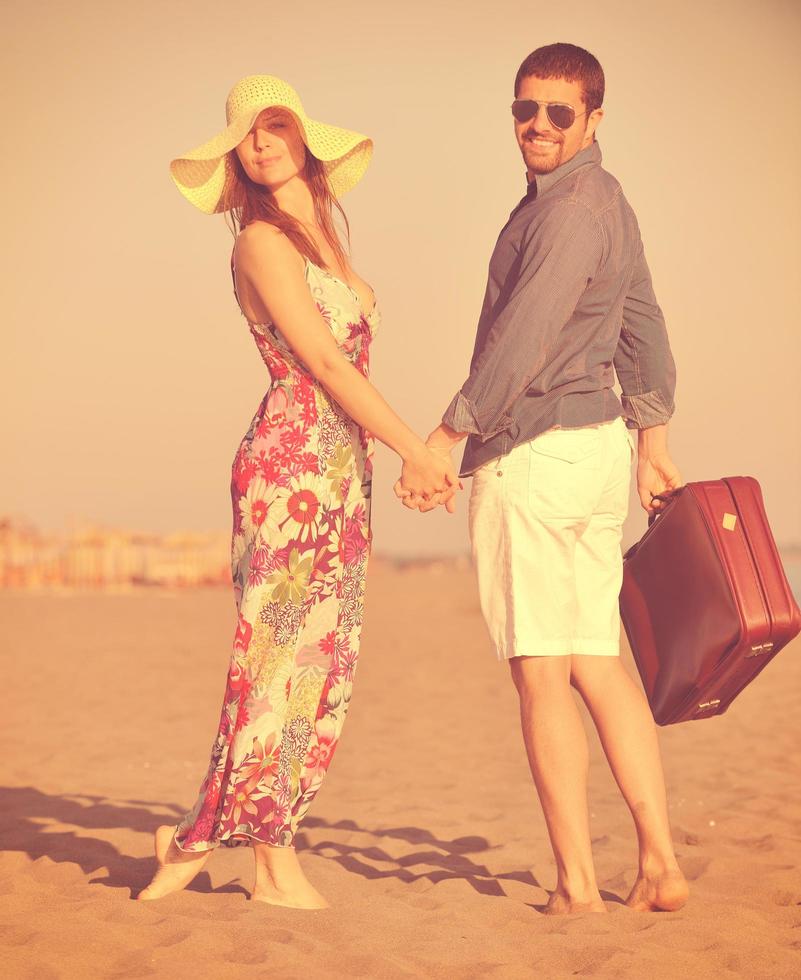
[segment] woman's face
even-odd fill
[[[306,157],[306,149],[296,121],[289,111],[279,108],[268,108],[261,112],[247,136],[235,148],[238,157],[248,177],[255,183],[273,189],[283,184],[303,171]]]

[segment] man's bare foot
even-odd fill
[[[553,891],[550,895],[548,902],[543,910],[544,915],[561,915],[590,912],[595,913],[608,913],[607,909],[599,895],[581,900],[558,891]]]
[[[279,847],[262,844],[254,845],[254,852],[256,863],[256,878],[252,899],[270,904],[301,909],[320,909],[329,907],[329,903],[309,882],[302,870],[293,847]]]
[[[137,896],[137,900],[142,901],[154,900],[185,888],[202,869],[211,854],[211,849],[200,854],[181,851],[174,842],[175,826],[163,825],[156,830],[154,837],[154,844],[158,867],[150,884]]]
[[[676,911],[686,903],[689,892],[687,881],[681,871],[677,869],[660,872],[656,874],[646,874],[640,873],[626,901],[626,905],[633,910],[654,911]]]

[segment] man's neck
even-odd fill
[[[528,188],[527,197],[534,197],[546,190],[554,183],[558,181],[564,173],[572,171],[575,167],[583,164],[588,151],[597,146],[597,141],[593,139],[569,158],[550,171],[540,174],[532,174],[531,171],[527,171]]]

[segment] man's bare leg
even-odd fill
[[[618,658],[573,655],[572,660],[572,682],[583,698],[594,721],[613,774],[633,816],[639,841],[639,874],[626,903],[632,908],[642,910],[674,910],[683,906],[688,896],[687,883],[677,864],[670,831],[664,779],[655,726],[647,701]]]
[[[566,656],[513,657],[510,661],[512,677],[519,693],[522,730],[531,770],[543,809],[557,867],[557,884],[545,910],[547,914],[606,910],[598,891],[592,859],[587,802],[588,749],[583,725],[570,685],[571,657]]]

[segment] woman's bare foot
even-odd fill
[[[689,892],[687,881],[681,871],[677,868],[656,873],[640,873],[626,901],[628,907],[635,910],[652,911],[676,911],[686,903]]]
[[[181,851],[174,842],[175,826],[163,825],[156,830],[154,838],[155,852],[158,863],[158,867],[150,884],[137,896],[137,900],[142,901],[154,900],[185,888],[202,869],[211,854],[211,849],[200,854]]]
[[[254,848],[256,867],[256,879],[252,899],[270,904],[301,909],[320,909],[329,907],[329,903],[309,882],[301,868],[294,848],[256,844]]]
[[[596,913],[607,913],[607,909],[599,895],[580,899],[568,895],[557,890],[551,893],[548,902],[543,910],[544,915],[560,915],[591,912]]]

